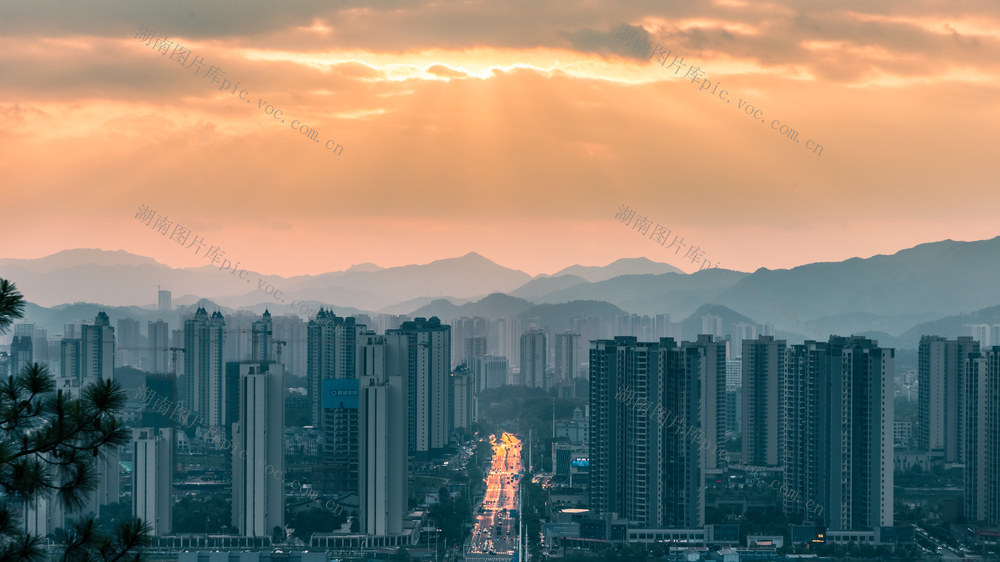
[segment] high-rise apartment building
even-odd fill
[[[48,496],[35,497],[31,502],[23,503],[20,515],[23,532],[38,536],[45,537],[57,529],[66,527],[66,512],[61,500],[55,494]]]
[[[403,322],[411,320],[407,315],[377,314],[374,320],[375,324],[373,327],[376,332],[380,333],[384,333],[390,330],[399,328]]]
[[[49,343],[46,329],[35,326],[32,333],[33,345],[33,358],[34,362],[51,365],[54,360],[59,360],[54,356],[50,357],[49,350]]]
[[[132,516],[141,519],[149,524],[152,536],[168,535],[172,530],[172,507],[173,503],[172,490],[174,449],[172,428],[155,429],[151,428],[134,428],[132,432]]]
[[[723,320],[721,316],[710,314],[702,315],[701,322],[701,329],[700,334],[708,334],[717,337],[723,337]]]
[[[918,349],[918,428],[917,443],[920,450],[943,453],[945,462],[964,462],[965,427],[963,421],[965,393],[963,387],[965,364],[970,355],[980,351],[980,344],[972,337],[966,336],[951,340],[937,336],[922,336]]]
[[[491,352],[506,357],[510,366],[519,365],[520,357],[520,338],[523,331],[521,319],[514,317],[509,318],[500,318],[495,321],[496,329],[491,332],[491,336],[495,335],[496,340]]]
[[[378,336],[368,332],[360,337],[358,344],[359,403],[359,478],[360,532],[374,536],[384,536],[402,533],[403,519],[407,510],[407,422],[408,338],[401,334]]]
[[[325,489],[338,492],[352,491],[357,488],[359,475],[358,457],[359,451],[359,413],[358,409],[359,393],[359,380],[355,377],[326,379],[322,381],[322,400],[321,398],[324,442],[322,456],[326,474],[324,479],[320,484]]]
[[[965,392],[963,419],[965,423],[965,515],[971,521],[981,522],[994,527],[1000,524],[1000,346],[994,346],[987,350],[971,353],[966,361],[963,387]]]
[[[82,339],[63,339],[60,343],[60,377],[74,381],[78,383],[82,381]]]
[[[992,336],[993,330],[991,325],[987,324],[966,324],[962,326],[962,336],[967,336],[979,343],[982,348],[988,348],[993,346],[996,342],[992,342]]]
[[[474,361],[481,357],[487,355],[487,338],[484,336],[470,336],[465,338],[465,349],[463,357],[459,360],[471,366]]]
[[[357,375],[355,366],[356,346],[359,335],[366,332],[366,325],[357,323],[354,317],[338,317],[331,311],[327,311],[321,308],[314,319],[309,321],[307,328],[307,379],[309,399],[313,407],[312,424],[318,427],[324,424],[321,405],[322,381],[329,379],[355,379]]]
[[[704,525],[705,439],[690,439],[690,431],[678,431],[673,428],[688,428],[699,431],[702,418],[702,375],[716,359],[713,345],[685,342],[681,347],[671,338],[663,338],[658,343],[639,342],[632,336],[619,336],[612,340],[595,340],[590,345],[590,480],[591,508],[600,513],[612,513],[646,528],[694,528]]]
[[[726,366],[726,391],[729,392],[741,388],[743,383],[742,379],[743,375],[743,365],[742,358],[736,358],[734,359],[727,359]],[[741,352],[742,354],[742,348],[740,348]]]
[[[287,314],[282,316],[277,316],[272,319],[272,328],[273,332],[272,347],[276,359],[284,365],[286,375],[306,376],[307,372],[308,340],[307,323],[296,315]]]
[[[807,341],[800,345],[793,345],[788,352],[785,389],[785,483],[789,491],[785,495],[785,512],[801,515],[807,520],[824,522],[829,530],[871,530],[877,527],[893,525],[893,493],[894,349],[879,348],[875,341],[855,336],[850,338],[831,336],[828,342]]]
[[[199,307],[192,318],[184,321],[184,374],[182,380],[184,384],[184,400],[190,407],[193,413],[203,418],[208,427],[225,427],[225,399],[226,395],[223,354],[226,322],[222,314],[216,310],[210,317],[204,308]]]
[[[776,467],[783,464],[784,406],[784,386],[786,351],[786,340],[776,340],[771,336],[762,336],[755,339],[743,339],[742,346],[742,441],[741,463],[748,466],[765,467]]]
[[[524,385],[537,388],[547,389],[549,385],[545,371],[547,354],[546,353],[546,336],[544,331],[533,328],[521,335],[520,346],[520,375]]]
[[[16,375],[26,366],[28,366],[35,362],[34,355],[34,324],[15,324],[14,329],[14,334],[10,349],[11,362],[10,364],[11,374]]]
[[[358,385],[356,361],[358,339],[367,332],[366,325],[358,322],[354,317],[338,317],[332,312],[321,309],[307,327],[308,340],[307,353],[307,373],[314,425],[322,428],[324,436],[323,456],[326,478],[319,484],[329,491],[357,490],[358,482]]]
[[[252,324],[251,355],[251,360],[258,362],[266,362],[274,360],[272,346],[272,320],[269,311],[266,308],[261,318]]]
[[[684,342],[683,346],[694,348],[687,353],[691,357],[697,357],[697,366],[692,364],[687,368],[698,371],[691,374],[700,384],[697,394],[700,403],[698,407],[699,416],[694,423],[701,428],[705,441],[713,446],[700,449],[704,457],[702,461],[704,470],[711,471],[719,469],[724,451],[722,446],[725,442],[727,427],[726,390],[726,381],[727,341],[719,340],[707,334],[700,334],[695,342]]]
[[[467,369],[456,369],[451,375],[450,379],[451,389],[452,415],[451,426],[454,430],[463,429],[469,430],[477,419],[477,407],[475,387],[475,376],[472,371]]]
[[[758,325],[750,323],[738,322],[733,325],[733,354],[741,354],[743,347],[743,342],[746,340],[756,340],[758,337]]]
[[[498,388],[509,383],[509,366],[506,358],[501,356],[488,355],[478,358],[473,364],[473,370],[477,386],[476,393],[488,389]]]
[[[602,322],[601,317],[576,317],[571,320],[571,331],[581,334],[582,357],[587,359],[590,341],[601,339],[609,339],[617,335],[624,335],[622,334],[614,334],[605,328],[611,323]]]
[[[630,397],[634,389],[626,388],[626,378],[636,378],[627,374],[626,356],[638,346],[634,336],[619,336],[612,340],[596,340],[591,342],[589,351],[590,411],[590,506],[599,514],[613,513],[624,514],[626,510],[625,445],[630,433],[641,431],[648,434],[649,424],[644,422],[641,428],[628,427],[628,421],[635,418],[626,414],[633,401]],[[640,398],[649,399],[649,385],[645,384],[642,388],[634,390]],[[648,349],[643,349],[647,359],[642,371],[648,376]],[[650,438],[643,442],[655,445]],[[629,400],[622,400],[623,396],[628,396]]]
[[[452,365],[456,365],[464,361],[468,361],[477,355],[470,355],[470,352],[485,354],[489,351],[484,347],[480,350],[477,342],[472,350],[466,346],[467,338],[483,338],[484,346],[489,337],[490,331],[490,320],[482,317],[461,317],[453,320],[448,323],[451,327],[454,345],[452,347]]]
[[[156,374],[164,374],[172,372],[168,354],[170,346],[169,343],[169,328],[168,323],[162,320],[149,321],[147,325],[147,339],[149,350],[149,359],[148,368],[149,372]]]
[[[68,323],[64,324],[63,338],[70,339],[80,339],[82,336],[82,323],[73,322],[75,323]]]
[[[576,372],[580,363],[580,358],[582,354],[582,350],[580,346],[580,335],[571,331],[566,331],[555,335],[555,348],[554,369],[553,376],[558,381],[569,381],[576,378]]]
[[[68,514],[70,518],[76,519],[80,516],[89,512],[99,515],[101,507],[110,504],[118,505],[122,492],[120,484],[120,456],[118,447],[108,447],[94,462],[94,473],[97,481],[95,489],[84,494],[84,501],[81,509]]]
[[[662,333],[664,338],[670,331],[670,315],[659,315],[652,317],[647,315],[628,314],[615,316],[614,335],[619,335],[632,336],[641,341],[656,341],[657,335]]]
[[[172,310],[172,298],[170,290],[157,290],[157,310],[165,312]]]
[[[249,311],[240,310],[225,317],[226,327],[225,332],[226,336],[223,348],[223,355],[226,361],[250,361],[253,357],[254,324],[261,321],[261,317]]]
[[[97,314],[93,325],[85,324],[81,326],[81,375],[85,383],[96,381],[113,380],[115,349],[115,335],[109,319],[106,313],[102,311]]]
[[[122,318],[118,320],[116,334],[118,346],[115,357],[115,367],[127,366],[141,367],[142,347],[140,332],[140,325],[139,321],[131,318]]]
[[[283,368],[280,364],[245,362],[241,364],[238,400],[239,421],[232,426],[232,464],[233,468],[232,487],[232,504],[233,524],[243,537],[270,537],[274,527],[284,528],[284,395]]]
[[[704,525],[704,486],[706,469],[715,466],[719,451],[717,432],[724,429],[724,413],[719,410],[719,393],[713,390],[709,396],[702,393],[706,389],[717,389],[720,382],[724,392],[724,373],[725,351],[724,344],[713,343],[710,335],[699,335],[697,343],[684,342],[678,347],[670,337],[660,342],[660,370],[662,399],[662,410],[679,423],[673,423],[673,428],[664,426],[661,453],[664,460],[662,504],[663,518],[661,527],[697,528]],[[689,439],[692,428],[701,439]],[[715,427],[704,426],[705,422]],[[717,377],[721,369],[722,378]]]
[[[657,314],[653,316],[653,341],[657,341],[662,338],[667,337],[675,337],[680,340],[680,333],[675,333],[674,324],[671,320],[671,314]]]
[[[414,320],[406,322],[397,330],[390,330],[386,335],[402,335],[406,337],[408,353],[407,368],[408,407],[408,452],[420,454],[446,447],[450,433],[448,404],[450,404],[449,385],[451,348],[451,327],[442,324],[437,317],[425,318],[419,317]]]
[[[307,353],[307,387],[309,402],[312,408],[311,423],[314,427],[321,427],[321,390],[322,380],[334,378],[335,364],[334,358],[335,352],[335,342],[334,331],[336,315],[326,312],[322,307],[314,319],[310,320],[307,327],[308,348]]]

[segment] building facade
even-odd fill
[[[241,535],[247,537],[271,537],[274,527],[284,528],[284,397],[283,368],[279,363],[240,363],[239,404],[239,421],[232,426],[232,467],[232,504],[233,524]]]
[[[951,340],[937,336],[922,336],[918,348],[918,426],[917,445],[920,450],[942,454],[944,462],[964,462],[965,425],[963,420],[965,392],[963,388],[965,364],[970,355],[980,350],[979,342],[967,336]]]
[[[403,521],[407,511],[407,420],[408,340],[401,334],[378,336],[370,333],[363,335],[358,345],[359,397],[359,476],[360,532],[374,536],[398,535],[403,532]]]
[[[556,334],[554,343],[555,351],[553,376],[558,381],[569,381],[575,378],[582,352],[580,345],[580,334],[570,331],[566,331],[561,333]]]
[[[407,339],[408,437],[408,452],[412,454],[422,454],[445,447],[452,429],[448,424],[451,417],[448,407],[451,402],[449,394],[450,390],[451,327],[441,323],[437,317],[425,318],[419,317],[411,321],[404,322],[399,329],[389,331],[386,335],[402,335]]]
[[[520,344],[520,375],[524,385],[537,388],[548,389],[548,383],[545,370],[547,357],[546,348],[546,336],[544,332],[534,328],[521,335]]]
[[[134,428],[132,432],[132,456],[133,460],[132,483],[132,516],[141,519],[150,525],[151,534],[155,536],[168,534],[172,532],[173,481],[174,453],[172,428],[155,429],[151,428]]]
[[[965,394],[964,406],[965,436],[965,515],[971,521],[983,522],[992,526],[1000,525],[1000,346],[995,346],[981,353],[975,352],[970,354],[965,366],[964,386]]]
[[[786,340],[776,340],[771,336],[763,336],[759,338],[742,340],[742,444],[741,461],[744,465],[762,467],[776,467],[783,464],[784,394],[784,384],[786,349]]]
[[[687,342],[680,346],[671,338],[662,338],[657,342],[639,342],[633,336],[619,336],[611,340],[594,340],[590,347],[590,428],[589,435],[591,508],[599,513],[614,514],[645,528],[688,528],[702,526],[704,522],[705,438],[701,428],[703,417],[702,375],[716,359],[714,347]]]
[[[222,314],[216,310],[210,317],[205,308],[199,307],[192,318],[184,321],[184,350],[183,399],[194,413],[204,419],[208,427],[225,427],[225,401],[226,391],[223,355],[226,322]]]
[[[877,342],[866,338],[831,336],[828,342],[809,341],[790,347],[787,360],[785,408],[785,484],[791,492],[785,496],[785,512],[800,514],[807,520],[824,522],[827,529],[835,531],[866,530],[893,525],[893,509],[894,349],[878,347]]]
[[[112,380],[114,369],[115,345],[115,335],[106,312],[100,311],[96,317],[93,325],[84,324],[81,328],[81,376],[85,382]]]

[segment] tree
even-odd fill
[[[95,382],[84,388],[78,399],[58,390],[47,367],[34,362],[0,383],[0,532],[0,560],[44,560],[40,537],[25,532],[17,516],[26,504],[32,505],[42,498],[54,498],[71,511],[81,508],[98,483],[97,462],[108,450],[125,444],[129,438],[127,430],[115,416],[123,408],[126,398],[124,391],[113,381]],[[54,535],[64,547],[62,560],[102,560],[139,559],[142,547],[149,543],[148,526],[139,519],[122,522],[107,536],[91,518],[82,518],[69,528]],[[13,283],[0,278],[0,333],[4,333],[14,320],[23,316],[25,301]]]
[[[462,544],[468,531],[467,523],[472,521],[472,514],[468,499],[463,493],[459,498],[452,498],[447,488],[443,487],[439,491],[439,501],[430,508],[428,515],[435,524],[442,532],[442,540],[446,540],[452,544]]]
[[[311,508],[296,512],[288,511],[286,516],[287,526],[293,529],[292,535],[308,544],[313,533],[327,533],[332,532],[340,528],[346,520],[346,516],[343,512],[335,513],[329,510],[317,508]]]
[[[232,517],[231,502],[228,496],[223,494],[201,495],[188,494],[182,497],[176,502],[173,511],[173,528],[176,533],[224,533],[232,529]]]
[[[22,295],[16,288],[15,284],[5,279],[0,279],[0,334],[4,334],[15,319],[22,318],[25,302]]]

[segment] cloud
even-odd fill
[[[428,68],[427,72],[432,75],[447,78],[468,78],[468,74],[448,67],[444,65],[437,64]]]
[[[612,259],[622,241],[603,235],[608,212],[624,200],[710,246],[767,234],[800,257],[822,250],[856,255],[890,210],[930,229],[903,222],[894,227],[926,241],[943,232],[956,239],[993,228],[988,206],[939,197],[943,186],[959,186],[968,197],[989,204],[1000,165],[990,152],[1000,135],[991,124],[998,92],[1000,6],[988,1],[936,2],[744,2],[739,0],[613,3],[441,1],[370,3],[177,2],[166,5],[99,0],[84,4],[44,0],[0,3],[0,180],[11,208],[48,213],[50,218],[12,242],[11,252],[99,235],[89,224],[115,220],[144,193],[155,194],[160,204],[197,226],[276,237],[274,245],[293,246],[294,236],[326,237],[330,226],[356,219],[357,248],[366,248],[363,220],[391,232],[393,222],[463,238],[465,227],[486,233],[480,244],[503,250],[512,240],[503,228],[515,219],[524,233],[547,229],[553,239],[579,235],[580,247]],[[705,93],[673,71],[630,52],[613,34],[622,22],[663,45],[731,93],[731,103]],[[182,43],[251,95],[248,103],[133,38],[142,23]],[[826,147],[821,159],[737,110],[744,101]],[[262,99],[347,148],[335,158],[256,106]],[[764,242],[722,262],[747,268],[801,261]],[[33,228],[29,214],[12,213],[9,228]],[[565,254],[555,240],[534,259]],[[381,240],[378,251],[393,252],[408,241]],[[353,261],[397,262],[357,251]],[[428,253],[448,243],[427,234]],[[455,217],[475,217],[483,226],[457,225]],[[843,246],[829,233],[853,229]]]

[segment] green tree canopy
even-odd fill
[[[54,379],[47,367],[34,362],[0,383],[0,498],[0,560],[43,560],[41,537],[25,532],[18,515],[25,505],[35,504],[40,498],[54,498],[70,510],[80,509],[98,485],[97,463],[108,450],[125,444],[129,439],[128,431],[116,416],[124,406],[127,396],[114,381],[96,381],[85,387],[78,398],[55,388]],[[101,560],[138,559],[142,548],[148,541],[148,526],[139,520],[121,522],[109,536],[91,518],[84,518],[54,536],[64,547],[63,560]],[[24,299],[13,283],[0,278],[0,334],[23,314]]]

